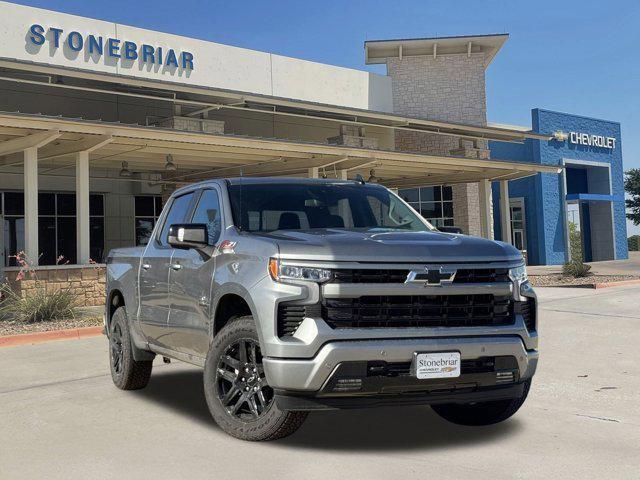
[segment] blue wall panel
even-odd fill
[[[612,193],[617,198],[613,203],[616,259],[628,259],[626,224],[625,216],[623,179],[622,146],[619,123],[534,108],[532,112],[532,130],[541,133],[552,134],[556,131],[585,133],[617,138],[615,148],[611,149],[573,144],[568,141],[550,141],[528,140],[521,145],[501,142],[489,142],[493,158],[561,166],[564,162],[573,160],[606,163],[611,167]],[[524,197],[527,233],[527,249],[530,264],[561,264],[568,258],[566,253],[563,176],[554,174],[539,174],[534,177],[509,182],[510,197]],[[573,176],[569,174],[568,183],[569,191],[580,189],[582,193],[587,193],[584,182],[587,178],[581,178],[582,172]],[[494,225],[497,236],[501,234],[499,222],[499,190],[496,184],[494,188]]]

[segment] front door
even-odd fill
[[[147,339],[160,346],[167,346],[166,338],[169,313],[169,272],[174,249],[167,244],[168,226],[174,223],[183,223],[191,212],[194,193],[190,193],[174,198],[168,207],[169,211],[162,224],[157,226],[143,254],[140,267],[140,310],[139,317],[141,329]]]
[[[210,308],[211,291],[215,269],[215,257],[195,249],[176,249],[171,262],[169,289],[170,312],[169,321],[171,343],[177,351],[205,358],[209,347],[209,326],[211,317]],[[209,246],[215,246],[220,239],[222,220],[219,198],[221,192],[213,187],[202,190],[191,219],[187,223],[207,224]]]

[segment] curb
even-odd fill
[[[599,289],[615,287],[620,286],[631,285],[635,285],[640,284],[640,279],[633,279],[631,280],[625,280],[609,282],[597,283],[592,283],[575,285],[567,284],[560,285],[556,285],[534,286],[534,289],[541,288],[572,288],[595,289]]]
[[[591,288],[597,289],[606,288],[625,285],[631,285],[640,284],[640,279],[635,279],[631,280],[624,280],[612,282],[599,283],[591,284]]]
[[[103,330],[103,326],[95,326],[91,327],[87,327],[48,331],[4,336],[0,336],[0,347],[4,347],[31,344],[37,344],[51,341],[69,339],[76,339],[97,336],[101,334]]]

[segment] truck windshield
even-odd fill
[[[370,184],[309,184],[276,183],[254,184],[229,184],[230,199],[235,225],[244,231],[263,232],[283,230],[339,229],[350,230],[409,231],[426,231],[433,230],[432,226],[411,210],[404,202],[382,186]]]

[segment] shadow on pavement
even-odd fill
[[[389,407],[369,409],[317,412],[311,413],[300,430],[291,437],[269,444],[282,447],[345,451],[402,451],[451,448],[477,443],[484,443],[516,433],[523,427],[517,416],[501,424],[484,427],[465,427],[451,424],[443,420],[428,407]],[[206,404],[202,384],[202,370],[182,370],[158,372],[153,375],[148,387],[135,393],[142,398],[156,403],[203,424],[217,429]]]
[[[203,390],[202,370],[185,370],[181,369],[176,371],[164,371],[161,373],[155,370],[148,385],[145,389],[134,391],[140,397],[156,403],[174,411],[179,414],[191,417],[194,420],[217,429],[217,426],[210,414],[206,402]],[[171,369],[174,365],[170,365],[167,370]]]

